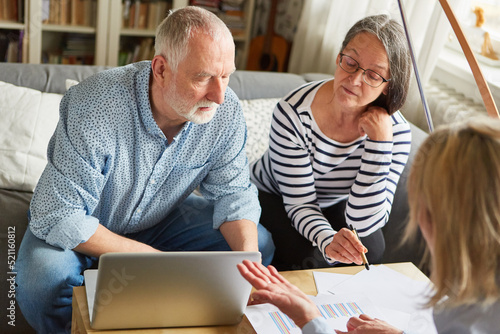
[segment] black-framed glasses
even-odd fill
[[[358,62],[354,59],[346,54],[340,53],[340,67],[345,71],[350,74],[357,72],[360,68],[363,72],[363,79],[365,83],[372,87],[376,88],[386,82],[390,81],[392,79],[386,79],[376,72],[372,70],[368,69],[364,69],[360,67]]]

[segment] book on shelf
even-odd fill
[[[23,30],[0,30],[0,61],[3,62],[19,62],[17,63],[25,62],[26,58],[24,50],[26,45],[26,40],[25,35]]]
[[[66,25],[71,23],[71,5],[70,0],[60,0],[60,6],[59,10],[60,16],[60,24],[62,25]]]
[[[85,26],[94,27],[96,23],[97,9],[97,0],[42,0],[42,23],[48,24],[63,25]]]
[[[8,37],[4,34],[0,32],[0,62],[5,62],[6,60],[7,51],[9,43],[9,41]]]
[[[156,28],[166,16],[169,10],[172,9],[172,1],[164,0],[124,0],[122,4],[123,8],[122,15],[122,27],[125,28],[141,29],[146,30],[155,30]]]
[[[24,0],[0,0],[0,21],[6,21],[13,22],[24,23]]]

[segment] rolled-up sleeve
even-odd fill
[[[30,209],[30,228],[34,235],[51,245],[66,249],[72,249],[79,244],[88,240],[95,232],[99,223],[97,218],[90,216],[98,204],[105,180],[104,170],[105,160],[99,153],[99,148],[95,149],[95,142],[102,146],[102,129],[90,118],[83,117],[84,113],[77,110],[71,110],[71,105],[79,105],[75,102],[79,97],[69,91],[62,100],[60,108],[60,120],[54,134],[49,143],[47,156],[48,163],[36,187]],[[86,105],[90,110],[92,105]]]

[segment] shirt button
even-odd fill
[[[142,211],[139,207],[137,210],[137,213],[141,213]]]
[[[157,182],[153,179],[151,179],[150,183],[153,184],[155,184]]]

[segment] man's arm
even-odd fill
[[[75,251],[89,256],[98,257],[104,253],[115,252],[160,252],[157,249],[145,244],[119,235],[109,230],[100,224],[99,224],[95,233],[85,242],[80,244],[74,248]]]
[[[257,227],[255,223],[249,220],[243,219],[242,220],[232,221],[226,222],[221,225],[219,229],[232,250],[235,251],[258,251],[258,240]]]

